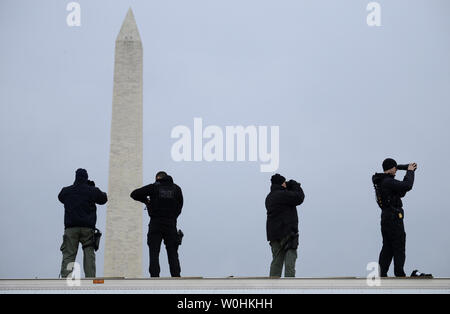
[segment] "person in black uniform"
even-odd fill
[[[166,247],[171,276],[174,277],[180,277],[181,272],[178,254],[178,248],[181,243],[182,232],[177,230],[177,219],[181,212],[183,204],[182,190],[178,185],[174,184],[172,177],[161,171],[156,174],[156,182],[137,189],[132,192],[130,196],[135,200],[146,204],[148,213],[150,217],[149,229],[147,237],[147,243],[149,247],[150,257],[150,263],[149,270],[151,277],[159,277],[160,271],[159,256],[161,244],[163,240]]]
[[[390,158],[386,158],[382,163],[384,173],[376,173],[372,178],[375,189],[377,202],[382,211],[381,218],[381,229],[383,240],[383,245],[379,257],[380,277],[386,277],[393,258],[394,260],[394,273],[396,277],[405,277],[404,267],[406,256],[405,250],[406,240],[406,235],[404,225],[404,212],[401,198],[405,196],[407,192],[411,190],[413,186],[415,174],[417,167],[417,163],[412,163],[408,165],[397,165],[396,161]],[[396,180],[395,177],[397,170],[408,170],[405,175],[403,181]]]

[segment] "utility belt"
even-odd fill
[[[389,218],[394,218],[402,220],[404,219],[404,213],[403,209],[399,208],[390,207],[383,209],[382,210],[382,216],[381,214],[382,220]]]
[[[156,216],[152,215],[150,219],[149,224],[150,228],[153,225],[159,225],[170,226],[174,226],[176,229],[177,222],[177,218],[168,217],[160,216]]]

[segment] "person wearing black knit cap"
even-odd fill
[[[96,250],[96,236],[95,227],[97,219],[96,209],[96,204],[103,205],[107,202],[107,194],[96,187],[93,181],[88,180],[88,174],[86,170],[81,168],[76,170],[74,185],[63,188],[58,196],[59,201],[64,204],[65,213],[64,216],[64,223],[65,229],[63,238],[63,242],[60,249],[63,255],[60,274],[62,278],[68,277],[72,272],[78,249],[79,243],[82,243],[83,255],[83,264],[85,277],[91,278],[96,277],[95,252]]]
[[[296,206],[302,204],[305,196],[300,184],[293,180],[286,182],[285,178],[279,174],[276,174],[271,177],[271,192],[266,196],[265,204],[267,211],[267,221],[266,225],[267,239],[270,242],[273,258],[270,268],[270,277],[281,277],[283,266],[285,264],[285,277],[295,277],[295,264],[297,256],[298,238],[298,216]]]
[[[406,165],[398,165],[394,159],[388,158],[383,161],[382,165],[384,173],[376,173],[372,178],[375,189],[377,202],[382,211],[381,216],[381,229],[383,241],[383,245],[379,257],[380,277],[387,277],[390,264],[394,259],[394,273],[396,277],[405,277],[404,266],[406,258],[406,252],[405,248],[406,242],[406,235],[404,225],[404,212],[401,198],[405,196],[407,192],[411,190],[413,186],[417,164],[413,163]],[[403,181],[396,180],[395,177],[397,170],[408,170],[405,175]]]

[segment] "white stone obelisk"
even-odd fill
[[[142,277],[142,239],[143,205],[129,198],[131,191],[142,186],[143,176],[143,51],[140,37],[131,7],[127,14],[116,40],[115,53],[113,97],[109,170],[107,216],[106,223],[104,273],[104,277],[118,277],[137,278]]]

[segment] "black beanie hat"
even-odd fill
[[[271,178],[271,182],[272,184],[276,184],[280,185],[284,183],[286,181],[285,177],[284,177],[277,173],[278,174],[273,175]]]
[[[384,160],[382,166],[384,171],[386,171],[395,167],[397,167],[397,163],[394,159],[388,158]]]
[[[88,178],[88,174],[86,170],[84,169],[80,168],[76,170],[76,180],[87,180]]]

